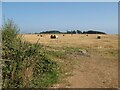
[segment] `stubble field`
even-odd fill
[[[45,49],[48,54],[49,57],[58,62],[63,70],[61,71],[62,73],[61,77],[58,83],[50,87],[61,87],[80,88],[97,88],[101,87],[102,88],[109,87],[109,88],[118,86],[118,36],[116,35],[109,35],[87,34],[64,34],[55,34],[58,35],[58,39],[51,39],[50,36],[52,34],[41,34],[42,36],[35,34],[23,34],[23,40],[33,43],[35,43],[37,42],[44,46]],[[101,39],[97,39],[97,35],[101,37]]]

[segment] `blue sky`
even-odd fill
[[[118,3],[116,2],[76,2],[77,3],[73,2],[39,2],[35,3],[31,2],[15,2],[3,2],[2,5],[2,16],[5,16],[6,18],[13,19],[16,24],[18,24],[18,25],[23,33],[30,32],[39,32],[43,31],[56,29],[60,31],[74,30],[78,29],[82,31],[86,31],[90,29],[101,31],[111,34],[115,34],[118,33]]]
[[[2,24],[2,3],[0,1],[0,27]]]

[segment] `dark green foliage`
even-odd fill
[[[82,31],[78,30],[77,31],[76,30],[77,34],[82,34]]]
[[[65,33],[70,34],[76,34],[76,31],[74,30],[72,31],[68,31]]]
[[[83,31],[83,34],[106,34],[106,33],[98,31],[94,31],[90,30],[91,31]]]
[[[91,30],[87,31],[83,31],[83,32],[79,30],[73,30],[65,32],[63,32],[52,30],[54,31],[45,31],[38,33],[33,33],[36,34],[107,34],[105,32],[97,31],[93,31]]]
[[[53,30],[51,31],[47,31],[39,33],[41,34],[61,34],[63,32]]]
[[[46,53],[43,53],[42,47],[40,44],[36,43],[37,44],[32,44],[28,42],[25,42],[21,41],[22,36],[18,35],[19,34],[19,30],[15,24],[10,20],[9,20],[3,25],[2,32],[2,57],[4,61],[3,71],[2,72],[3,78],[3,82],[2,87],[5,88],[25,88],[34,87],[32,88],[38,87],[36,88],[42,87],[46,87],[56,82],[58,78],[58,71],[57,67],[58,67],[57,63],[52,60],[48,59],[45,54]]]

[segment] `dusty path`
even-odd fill
[[[70,84],[71,82],[71,86],[69,87],[83,88],[88,87],[86,88],[99,87],[117,87],[117,61],[113,60],[108,60],[104,59],[101,57],[92,56],[88,59],[84,60],[85,61],[80,60],[79,65],[77,65],[73,72],[74,74],[74,76],[70,77],[68,81],[69,81]]]
[[[117,87],[117,79],[118,81],[117,74],[118,76],[117,71],[118,73],[117,68],[117,60],[109,59],[109,60],[99,56],[100,57],[96,56],[91,56],[87,58],[83,57],[80,59],[79,55],[77,58],[76,56],[76,61],[77,59],[75,66],[74,64],[73,75],[67,78],[69,84],[67,85],[69,86],[67,86],[63,84],[60,85],[60,87],[64,87],[77,88],[103,88],[110,87],[108,88]],[[82,59],[83,58],[85,59]]]

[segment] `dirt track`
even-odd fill
[[[118,75],[117,77],[118,73],[118,63],[117,59],[111,59],[105,58],[101,56],[90,55],[90,57],[82,56],[71,55],[69,58],[71,58],[72,61],[73,59],[75,63],[73,65],[74,68],[71,70],[73,70],[72,75],[69,76],[64,79],[68,82],[62,83],[64,82],[57,84],[55,84],[54,87],[58,87],[63,88],[65,87],[70,88],[113,88],[117,87],[118,83]]]
[[[107,60],[101,57],[98,58],[98,56],[91,56],[91,57],[85,60],[80,60],[78,61],[79,65],[76,65],[74,70],[73,73],[74,73],[72,77],[69,78],[69,83],[72,85],[69,87],[84,88],[91,88],[98,87],[96,88],[103,87],[112,87],[110,88],[115,87],[117,87],[117,80],[118,78],[116,77],[117,73],[117,61],[111,60]]]
[[[59,39],[55,40],[51,40],[49,37],[49,35],[46,35],[42,37],[41,38],[36,36],[34,35],[25,35],[25,39],[31,42],[36,42],[38,38],[40,38],[40,42],[40,43],[46,45],[44,46],[59,47],[77,47],[83,48],[88,50],[89,57],[83,55],[83,56],[75,54],[76,53],[69,54],[67,60],[71,62],[72,61],[74,61],[73,68],[73,70],[72,75],[69,76],[65,78],[65,81],[67,82],[61,82],[52,86],[56,87],[60,87],[65,88],[63,87],[80,88],[103,88],[108,87],[110,88],[115,87],[113,88],[117,87],[118,83],[118,51],[117,53],[118,45],[118,40],[117,35],[104,35],[103,34],[102,39],[98,40],[96,38],[97,35],[88,35],[88,37],[87,37],[84,35],[76,35],[70,36],[72,35],[66,35],[63,37],[62,35],[58,35],[59,37]]]

